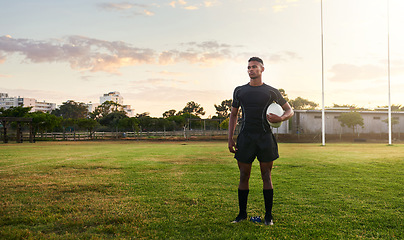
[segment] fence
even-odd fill
[[[92,140],[102,140],[125,139],[146,139],[163,138],[188,139],[194,137],[205,137],[209,138],[218,137],[226,137],[228,132],[227,130],[188,130],[184,131],[167,131],[145,132],[93,132],[91,136],[89,132],[76,132],[62,133],[58,132],[46,133],[38,133],[35,137],[36,140],[60,140],[69,141]]]
[[[46,133],[40,133],[35,136],[35,140],[40,141],[74,141],[97,140],[188,140],[192,139],[199,140],[226,140],[228,132],[227,130],[189,130],[185,131],[168,131],[146,132],[94,132],[90,138],[90,132],[76,132],[62,133],[58,132]],[[328,142],[385,142],[388,136],[384,133],[372,134],[363,134],[358,135],[348,134],[326,134],[326,138]],[[312,143],[321,142],[321,132],[313,134],[279,134],[275,132],[274,133],[279,142],[303,142]],[[398,143],[403,141],[404,134],[394,133],[393,136],[393,142]],[[16,132],[10,132],[9,137],[12,142],[16,140]],[[29,133],[24,132],[23,137],[25,142],[29,140]],[[0,132],[0,139],[4,138]],[[235,135],[237,137],[237,130]]]

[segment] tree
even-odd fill
[[[91,118],[96,119],[100,119],[105,117],[109,114],[115,112],[124,112],[123,110],[123,106],[119,104],[112,101],[106,101],[97,107],[96,108],[93,113],[90,114]]]
[[[150,113],[148,112],[143,112],[145,113],[137,114],[136,113],[136,118],[146,117],[150,116]]]
[[[350,104],[345,104],[341,105],[337,104],[333,104],[333,108],[343,108],[353,110],[364,110],[366,109],[362,107],[358,107],[354,104],[348,105]]]
[[[107,126],[111,128],[111,130],[116,129],[117,131],[118,125],[118,124],[121,119],[128,118],[128,117],[125,112],[121,111],[118,111],[110,113],[109,114],[99,119],[99,123],[102,125]]]
[[[189,119],[189,115],[180,115],[176,114],[178,115],[171,116],[166,119],[168,121],[174,124],[174,130],[183,129],[187,126],[187,116]]]
[[[31,107],[22,107],[18,106],[20,107],[11,107],[7,109],[4,108],[0,108],[0,117],[10,117],[21,118],[26,117],[28,113],[31,109]],[[5,134],[4,135],[4,142],[8,142],[7,131],[9,123],[13,128],[17,128],[17,134],[16,138],[21,138],[16,140],[18,141],[16,142],[22,142],[22,135],[18,135],[22,127],[21,122],[17,123],[12,121],[10,122],[4,121],[0,121],[0,125],[4,130],[1,135]],[[5,126],[2,125],[4,124]]]
[[[229,117],[231,108],[232,100],[230,99],[228,100],[224,100],[220,105],[216,105],[215,103],[214,107],[216,108],[216,112],[219,118],[225,118]]]
[[[404,111],[404,106],[400,105],[392,104],[391,107],[391,111]],[[378,108],[381,108],[388,109],[388,106],[378,106]]]
[[[71,129],[75,130],[76,120],[72,118],[63,118],[62,123],[61,121],[61,125],[63,129],[63,133],[65,133],[66,132],[66,128],[69,128],[69,126],[71,131]]]
[[[303,97],[298,97],[293,100],[294,99],[289,99],[287,93],[286,95],[286,91],[283,89],[279,89],[280,92],[284,99],[290,104],[293,109],[298,110],[302,110],[315,109],[319,104],[316,103],[307,99],[301,98]]]
[[[60,116],[66,119],[70,118],[74,119],[87,118],[89,114],[87,106],[83,103],[70,100],[69,101],[63,102],[59,109],[52,110],[52,114],[56,116]]]
[[[394,125],[395,125],[399,123],[399,121],[398,117],[392,117],[391,122],[392,127],[392,131],[393,133]],[[381,120],[387,124],[389,123],[389,119],[388,118],[384,120]]]
[[[3,108],[0,108],[0,117],[25,117],[27,114],[32,108],[33,107],[11,107],[7,109]]]
[[[340,117],[338,119],[342,127],[347,126],[348,128],[352,128],[353,134],[355,134],[355,127],[357,126],[361,126],[363,129],[364,124],[364,121],[360,113],[356,112],[349,112],[345,113],[341,113]]]
[[[343,108],[356,109],[357,107],[356,105],[352,104],[353,105],[345,104],[342,105],[336,104],[334,102],[333,107],[336,108]]]
[[[121,127],[125,129],[128,129],[133,132],[138,132],[139,130],[139,122],[137,118],[133,117],[131,118],[124,118],[120,119],[118,124],[120,128]]]
[[[173,129],[173,126],[171,122],[164,118],[156,118],[155,121],[155,128],[156,132],[158,130],[163,130],[165,131],[169,129]]]
[[[34,138],[36,134],[36,133],[40,132],[42,133],[46,131],[52,131],[55,127],[59,126],[63,119],[62,117],[58,117],[54,115],[48,113],[38,112],[32,112],[34,113],[29,113],[27,116],[32,118],[33,132]]]
[[[394,125],[399,123],[399,121],[397,117],[392,117],[392,119],[391,124]],[[388,118],[382,121],[385,122],[387,125],[389,123],[389,119]]]
[[[163,118],[168,118],[175,115],[176,111],[177,110],[172,109],[171,110],[165,111],[163,114]]]
[[[220,128],[223,129],[228,129],[229,122],[229,118],[226,118],[225,120],[220,123]]]
[[[77,120],[77,124],[80,128],[84,128],[85,129],[89,132],[90,136],[89,135],[90,139],[93,139],[93,134],[95,131],[96,125],[97,127],[98,123],[96,120],[87,118],[86,119],[82,118],[84,119],[79,119]]]
[[[152,127],[152,118],[150,116],[146,115],[139,115],[137,118],[139,126],[141,131],[146,130],[144,131],[149,131]]]
[[[297,99],[291,100],[288,102],[291,104],[292,108],[297,110],[300,109],[313,109],[318,106],[318,104],[314,102],[308,100],[300,97],[295,98]]]
[[[195,114],[197,116],[201,115],[205,115],[205,113],[203,107],[200,106],[200,104],[193,102],[195,101],[191,101],[187,103],[183,110],[178,113],[178,115],[182,115],[184,113]]]

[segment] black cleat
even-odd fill
[[[247,219],[247,216],[245,215],[241,215],[239,214],[234,221],[230,222],[233,223],[237,223]]]
[[[265,217],[265,225],[274,225],[272,216],[268,216],[270,217]]]

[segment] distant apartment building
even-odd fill
[[[56,109],[56,103],[50,103],[43,101],[42,102],[36,101],[35,106],[33,109],[35,110],[33,111],[50,112],[55,109]]]
[[[135,115],[134,113],[134,109],[131,109],[131,105],[123,105],[123,109],[127,114],[129,117],[133,117]]]
[[[134,115],[134,109],[131,109],[131,105],[124,105],[123,102],[123,98],[120,93],[121,92],[113,91],[115,92],[110,92],[106,94],[102,94],[104,95],[100,97],[100,104],[101,104],[107,101],[111,101],[116,103],[122,106],[124,111],[126,112],[129,117],[133,117]]]
[[[29,107],[33,108],[29,111],[32,112],[40,111],[43,112],[50,112],[55,109],[56,109],[56,104],[54,103],[49,103],[44,101],[40,102],[33,98],[17,97],[11,97],[6,93],[0,93],[0,108],[3,108],[7,109],[13,107]]]
[[[123,98],[120,94],[120,92],[114,91],[115,92],[110,92],[100,97],[100,104],[101,104],[107,101],[111,101],[121,105],[123,105]]]
[[[7,94],[9,93],[0,93],[0,107],[7,109],[13,107],[19,107],[17,106],[26,107],[30,107],[34,108],[35,106],[35,102],[36,102],[34,98],[27,98],[15,97],[11,97]]]
[[[84,105],[88,106],[87,107],[89,113],[93,112],[100,104],[98,103],[94,103],[90,102]]]

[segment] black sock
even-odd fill
[[[273,189],[264,189],[263,192],[265,204],[265,211],[266,211],[265,215],[265,219],[270,218],[272,217],[272,213],[273,199]]]
[[[246,190],[242,190],[238,189],[238,193],[239,207],[239,216],[245,218],[247,217],[247,203],[249,191],[248,189]]]

